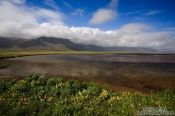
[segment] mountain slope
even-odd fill
[[[85,51],[117,51],[124,52],[122,51],[129,52],[155,52],[155,50],[154,49],[146,48],[128,47],[102,47],[93,45],[89,45],[73,43],[73,42],[67,39],[51,37],[41,37],[34,39],[29,39],[29,40],[17,38],[1,37],[0,38],[0,49],[26,49],[49,50],[59,50],[64,51],[68,50]]]
[[[6,49],[18,47],[18,45],[22,43],[22,42],[26,40],[22,39],[14,38],[8,37],[0,37],[0,49]]]

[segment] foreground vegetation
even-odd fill
[[[94,83],[86,82],[82,83],[74,80],[70,80],[66,81],[60,78],[55,77],[51,78],[47,78],[33,74],[26,77],[25,79],[19,80],[9,79],[11,78],[0,77],[0,115],[43,115],[81,115],[79,116],[86,115],[123,115],[121,116],[130,115],[136,115],[137,111],[141,111],[145,107],[151,106],[152,107],[162,107],[169,111],[175,111],[175,94],[171,91],[166,90],[155,94],[147,95],[139,93],[119,92],[114,92],[110,90],[105,87],[100,86]]]

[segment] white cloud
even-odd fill
[[[116,10],[117,4],[118,4],[118,0],[111,0],[111,2],[109,4],[107,8],[101,8],[97,10],[97,11],[93,13],[92,17],[89,22],[91,24],[102,24],[110,21],[115,19],[116,18],[118,14]]]
[[[21,4],[25,3],[25,0],[5,0],[8,1],[12,2],[16,4]]]
[[[162,10],[152,10],[145,13],[146,16],[151,16],[156,15],[162,12],[160,11]]]
[[[103,31],[97,28],[83,27],[70,27],[63,23],[63,15],[61,12],[40,8],[32,7],[28,7],[24,5],[26,4],[17,5],[11,2],[7,1],[0,1],[0,36],[12,36],[29,39],[30,38],[42,36],[47,36],[67,38],[74,42],[78,43],[91,44],[102,46],[114,47],[118,46],[137,47],[144,47],[155,48],[160,50],[164,49],[171,50],[175,50],[175,37],[174,32],[170,31],[154,31],[152,27],[148,25],[139,23],[133,23],[127,24],[115,30]],[[43,17],[48,20],[42,20]]]
[[[57,6],[55,1],[53,0],[44,0],[44,3],[49,6],[56,10],[59,10],[59,7]]]
[[[175,27],[168,27],[164,29],[167,30],[165,31],[175,32]],[[175,33],[174,33],[174,34],[175,34]]]
[[[84,14],[84,9],[76,8],[78,9],[75,9],[72,13],[73,17],[74,16],[82,17]]]
[[[17,4],[13,2],[9,1],[0,1],[0,26],[1,26],[0,30],[0,34],[5,36],[9,35],[7,36],[25,35],[25,34],[27,30],[35,28],[39,26],[42,18],[44,18],[48,20],[50,24],[56,24],[63,25],[62,17],[62,13],[58,12],[55,12],[51,10],[40,8],[32,7],[28,7],[23,4]]]
[[[65,1],[63,1],[64,6],[72,10],[75,9],[72,5]]]
[[[98,9],[93,15],[90,21],[91,24],[102,24],[112,20],[115,19],[116,15],[117,15],[116,12],[111,9]]]
[[[115,9],[118,5],[118,0],[111,0],[111,2],[109,4],[109,8]]]

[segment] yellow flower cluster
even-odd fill
[[[54,97],[50,96],[48,98],[47,96],[47,101],[50,102],[54,99],[52,98]]]
[[[122,94],[123,96],[127,96],[130,95],[130,92],[123,92]]]
[[[122,98],[118,96],[114,96],[112,97],[108,100],[108,102],[109,104],[114,103],[118,100],[121,100]]]
[[[17,95],[17,93],[15,92],[13,92],[12,91],[11,96],[13,96],[13,97]]]
[[[58,83],[54,86],[56,86],[56,88],[63,86],[63,85],[62,81],[61,83]]]
[[[27,81],[25,80],[20,80],[18,83],[18,85],[22,86],[27,84]]]
[[[161,105],[160,101],[155,101],[155,105],[160,106]]]
[[[104,98],[108,96],[108,91],[103,89],[102,92],[101,92],[99,97],[102,98]]]
[[[31,102],[28,98],[20,97],[19,100],[19,104],[21,104],[21,103],[25,105],[29,105]]]
[[[5,97],[1,96],[0,97],[0,101],[5,101]]]

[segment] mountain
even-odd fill
[[[68,50],[85,51],[102,51],[103,49],[103,47],[101,47],[93,45],[86,45],[73,43],[73,42],[67,39],[51,37],[41,37],[34,39],[30,39],[28,40],[20,38],[6,37],[0,37],[0,49],[29,49],[46,50]]]
[[[0,49],[5,49],[14,48],[18,46],[18,44],[22,43],[22,42],[26,40],[22,39],[20,39],[9,37],[0,37]]]
[[[102,47],[93,45],[89,45],[73,43],[73,42],[67,39],[62,38],[50,37],[41,37],[34,39],[24,39],[20,38],[6,37],[0,37],[0,49],[29,49],[36,50],[34,49],[41,50],[57,50],[64,51],[68,50],[85,51],[117,51],[124,52],[122,51],[129,52],[155,52],[155,50],[153,49],[147,48],[129,47]]]

